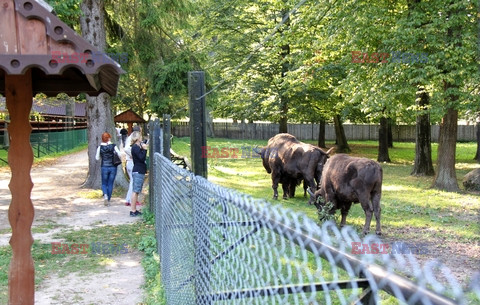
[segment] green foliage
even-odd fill
[[[154,225],[155,221],[155,215],[151,212],[150,212],[149,208],[146,208],[142,210],[142,213],[143,219],[146,223],[150,225]]]
[[[127,52],[129,61],[121,66],[129,73],[121,77],[118,95],[115,99],[115,104],[121,109],[131,108],[141,115],[145,113],[151,114],[174,113],[176,109],[186,107],[186,71],[190,70],[196,61],[195,56],[189,52],[182,31],[189,28],[189,16],[193,10],[193,2],[188,0],[176,1],[154,1],[150,0],[132,1],[121,0],[123,1],[107,2],[106,8],[108,28],[110,33],[109,39],[113,52]]]
[[[53,7],[56,14],[62,21],[72,28],[78,28],[78,22],[80,15],[81,17],[81,12],[80,8],[81,0],[47,0],[48,3]]]
[[[174,56],[163,59],[153,63],[148,69],[151,81],[150,94],[151,98],[150,105],[151,112],[158,114],[167,113],[171,114],[175,117],[180,118],[185,116],[188,102],[187,98],[188,80],[187,75],[189,71],[193,70],[192,64],[189,59],[187,52],[183,52]]]
[[[163,287],[161,283],[161,279],[159,261],[159,257],[157,253],[157,245],[153,230],[144,236],[140,242],[139,246],[139,250],[143,251],[145,254],[142,260],[142,265],[145,271],[145,283],[144,287],[146,291],[146,295],[145,300],[146,304],[158,305],[162,305],[166,303],[165,294]]]
[[[332,209],[336,208],[335,207],[333,203],[329,202],[325,203],[323,197],[319,197],[315,200],[317,200],[317,205],[321,206],[321,208],[317,210],[317,212],[318,218],[321,223],[326,222],[331,220],[335,221],[335,213],[331,213]]]
[[[202,25],[202,34],[195,39],[200,44],[215,81],[219,84],[214,111],[214,115],[239,119],[277,121],[286,114],[291,122],[316,121],[340,114],[344,120],[363,122],[377,121],[381,115],[402,122],[415,122],[415,97],[419,86],[424,86],[432,98],[431,117],[434,122],[439,121],[448,105],[452,103],[464,113],[473,109],[479,110],[478,86],[474,84],[479,72],[476,60],[478,54],[476,20],[477,3],[466,0],[453,2],[444,0],[411,2],[399,1],[379,1],[306,2],[274,33],[274,27],[279,25],[282,17],[298,3],[291,1],[270,0],[257,3],[243,1],[227,2],[205,1],[198,24]],[[402,63],[390,61],[386,63],[352,63],[352,51],[371,53],[378,52],[406,52],[428,54],[427,62],[414,62]],[[445,83],[451,83],[449,89],[445,91]],[[459,31],[460,25],[466,29]]]

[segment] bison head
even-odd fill
[[[336,147],[332,147],[326,152],[320,149],[320,154],[319,161],[317,164],[317,166],[315,172],[315,178],[317,182],[317,186],[318,184],[319,186],[322,175],[324,166],[327,161],[329,157],[329,155],[335,148]]]
[[[314,194],[309,187],[308,189],[307,187],[307,191],[310,195],[309,205],[310,204],[314,204],[316,206],[318,215],[320,221],[325,222],[323,221],[333,220],[335,216],[335,206],[330,202],[326,203],[324,199],[322,190],[318,189]]]
[[[310,187],[309,188],[308,186],[307,191],[310,196],[310,200],[309,198],[308,204],[310,205],[314,204],[317,208],[318,209],[320,208],[319,205],[318,201],[317,203],[317,198],[321,196],[320,188],[319,190],[317,190],[314,194]],[[320,199],[319,201],[321,201]]]
[[[269,155],[269,151],[266,147],[262,148],[254,147],[253,150],[256,153],[262,158],[262,163],[268,174],[269,172],[269,175],[272,171],[269,164],[269,160],[270,156]]]

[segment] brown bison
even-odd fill
[[[330,201],[333,205],[333,209],[327,212],[334,214],[337,209],[341,209],[341,226],[345,225],[347,216],[352,203],[360,203],[366,215],[366,219],[362,234],[368,234],[373,213],[375,214],[376,222],[376,234],[381,236],[381,224],[380,220],[381,212],[380,201],[383,175],[382,169],[378,163],[369,159],[353,157],[343,154],[336,154],[330,158],[325,165],[320,183],[319,188],[314,194],[309,190],[311,197],[309,203],[314,203],[320,211],[326,203]],[[318,197],[321,197],[320,201]]]
[[[282,187],[284,192],[283,199],[294,196],[295,187],[303,180],[306,186],[310,187],[311,189],[316,190],[322,174],[323,167],[328,157],[330,150],[326,152],[313,145],[300,142],[294,136],[287,133],[280,133],[268,140],[267,146],[258,151],[262,159],[263,165],[267,172],[271,174],[272,182],[272,186],[274,193],[273,198],[278,200],[278,184],[282,182]]]

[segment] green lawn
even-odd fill
[[[394,148],[389,151],[392,163],[381,163],[384,174],[382,192],[382,240],[387,242],[400,241],[427,244],[430,255],[426,259],[438,258],[447,262],[452,255],[462,255],[466,253],[455,253],[453,249],[472,249],[471,244],[480,244],[480,224],[477,219],[480,208],[480,197],[478,193],[470,193],[462,191],[458,193],[446,192],[430,188],[434,177],[414,177],[409,175],[412,169],[415,150],[415,143],[394,143]],[[252,156],[248,158],[208,158],[208,178],[211,182],[249,194],[254,197],[266,199],[274,205],[279,205],[304,214],[317,221],[316,208],[308,205],[302,187],[298,187],[296,197],[288,200],[272,200],[271,177],[264,169],[260,158],[253,158],[252,148],[266,145],[267,141],[218,139],[209,137],[206,146],[215,147],[221,153],[221,148],[238,148],[241,154]],[[458,143],[456,159],[457,177],[461,188],[464,175],[479,165],[473,160],[476,149],[476,143]],[[366,142],[350,142],[351,155],[376,159],[378,143],[371,141]],[[346,223],[352,226],[360,233],[364,223],[365,217],[360,205],[353,205]],[[189,138],[175,138],[172,147],[175,152],[190,158],[190,145]],[[381,292],[382,304],[399,304],[398,300]],[[437,144],[433,144],[433,158],[436,163]],[[474,261],[470,253],[467,259]],[[370,229],[374,230],[375,219]],[[337,212],[337,223],[339,223],[339,212]],[[313,262],[314,258],[309,258],[309,263]],[[334,143],[327,143],[328,148]],[[210,153],[214,154],[213,148]],[[279,190],[281,197],[281,186]]]
[[[430,188],[434,177],[414,177],[409,175],[412,169],[415,149],[414,143],[394,143],[394,148],[389,150],[392,163],[381,163],[384,173],[382,192],[382,230],[386,239],[412,239],[429,241],[432,237],[464,243],[480,242],[480,225],[477,219],[478,212],[480,208],[480,199],[479,194],[463,192],[455,193],[442,191]],[[307,206],[307,199],[303,197],[303,188],[298,186],[295,198],[277,201],[272,199],[271,179],[263,167],[260,158],[209,158],[208,163],[208,179],[212,182],[229,188],[233,188],[256,197],[268,200],[273,204],[280,204],[293,210],[307,214],[311,219],[316,219],[316,212],[313,206]],[[461,188],[464,175],[479,166],[473,159],[476,148],[476,143],[457,143],[457,178]],[[253,146],[265,146],[267,141],[219,139],[210,137],[207,141],[207,146],[221,148],[237,148],[245,153],[247,146],[251,152]],[[376,159],[378,145],[375,141],[349,142],[353,155]],[[360,232],[364,222],[364,212],[359,205],[353,205],[346,223],[353,226]],[[176,153],[190,157],[190,145],[189,138],[175,138],[172,147]],[[433,158],[436,163],[437,143],[433,147]],[[327,143],[328,148],[334,143]],[[419,228],[422,233],[419,237]],[[281,186],[279,190],[281,196]]]

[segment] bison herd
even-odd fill
[[[381,224],[380,217],[381,213],[380,200],[383,174],[382,169],[378,163],[369,159],[353,157],[343,154],[336,154],[330,157],[331,149],[326,152],[316,146],[298,141],[294,136],[283,132],[274,136],[268,141],[267,146],[256,152],[261,156],[263,165],[267,172],[271,174],[273,193],[273,198],[278,200],[278,183],[282,184],[283,198],[286,199],[295,195],[295,188],[303,181],[305,197],[308,189],[310,196],[309,204],[314,204],[320,212],[328,201],[334,205],[329,213],[333,214],[340,208],[342,217],[341,226],[345,225],[347,216],[352,203],[360,203],[365,213],[366,219],[363,231],[365,235],[369,232],[372,215],[376,217],[376,234],[381,235]]]

